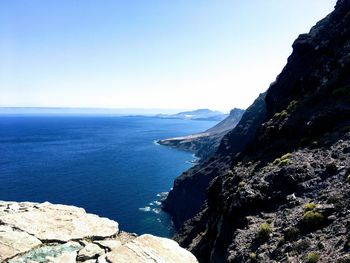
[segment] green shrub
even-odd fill
[[[257,254],[253,252],[251,253],[250,253],[249,257],[251,261],[252,262],[256,262],[257,260]]]
[[[350,175],[348,175],[346,179],[347,183],[350,183]]]
[[[306,261],[308,263],[317,263],[319,261],[320,257],[316,252],[311,252],[307,254]]]
[[[275,165],[279,165],[281,161],[281,159],[280,158],[276,158],[273,163]]]
[[[288,112],[285,110],[282,111],[277,113],[275,113],[274,118],[276,119],[280,119],[280,120],[284,119],[288,116]]]
[[[288,164],[289,163],[289,159],[283,159],[285,160],[281,160],[279,164],[280,166],[284,166]]]
[[[314,211],[316,208],[316,204],[312,202],[310,203],[308,203],[304,205],[304,210],[307,211]]]
[[[272,232],[272,228],[270,224],[266,222],[264,223],[262,223],[259,228],[257,232],[257,236],[259,239],[266,240],[270,237],[270,235]]]
[[[244,188],[246,186],[246,182],[242,181],[240,183],[239,181],[238,187],[240,188]]]
[[[288,154],[284,154],[281,158],[281,160],[285,160],[290,158],[291,157],[291,153],[286,153]]]
[[[298,103],[296,100],[292,100],[294,101],[291,101],[287,107],[287,111],[290,112],[295,109],[295,108]]]
[[[292,154],[289,153],[285,154],[279,158],[276,158],[273,163],[274,165],[278,165],[283,166],[288,164],[290,159],[291,155]]]
[[[321,213],[314,211],[306,211],[304,214],[302,222],[303,222],[304,226],[311,228],[316,228],[321,226],[324,222],[324,217]]]

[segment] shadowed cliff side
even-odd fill
[[[182,226],[183,222],[198,213],[206,198],[206,191],[212,179],[228,168],[229,161],[233,156],[241,151],[247,143],[247,139],[254,135],[258,127],[257,123],[261,122],[265,116],[265,94],[261,94],[254,102],[244,113],[240,121],[234,129],[228,133],[225,137],[235,141],[234,147],[230,147],[231,155],[228,155],[229,148],[226,144],[222,145],[213,157],[196,166],[185,172],[175,180],[173,188],[166,199],[163,203],[163,209],[172,215],[175,226],[176,227]]]

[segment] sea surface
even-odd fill
[[[217,123],[210,121],[198,121],[141,117],[85,116],[12,116],[0,115],[0,200],[46,202],[74,205],[85,208],[88,212],[111,218],[117,221],[121,230],[139,234],[146,233],[167,237],[174,234],[169,216],[160,209],[160,200],[172,186],[175,178],[192,165],[193,154],[158,145],[154,141],[158,139],[186,135],[205,130]]]

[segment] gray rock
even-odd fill
[[[78,252],[78,260],[84,261],[89,259],[98,258],[98,256],[103,255],[105,251],[99,246],[97,244],[89,243],[86,246]]]
[[[174,241],[169,239],[157,237],[150,235],[146,234],[138,237],[130,242],[113,250],[107,254],[107,261],[114,263],[130,263],[128,262],[138,263],[155,262],[162,263],[160,262],[173,263],[184,262],[195,263],[199,261],[195,258],[192,254],[186,250],[182,248]]]
[[[86,237],[107,237],[112,236],[118,233],[118,223],[109,219],[99,217],[96,215],[86,213],[84,209],[71,206],[61,205],[53,205],[49,203],[44,203],[42,204],[37,204],[32,210],[23,212],[19,210],[1,215],[1,221],[6,224],[15,227],[35,236],[41,240],[55,240],[63,242],[75,239],[82,239]]]
[[[25,232],[18,230],[16,230],[9,226],[4,225],[0,225],[0,261],[10,258],[20,253],[26,252],[40,245],[41,241],[35,237]]]

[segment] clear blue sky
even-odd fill
[[[258,94],[266,90],[283,68],[291,51],[291,44],[300,33],[308,32],[311,26],[333,10],[336,0],[226,0],[92,0],[1,0],[0,5],[0,106],[85,107],[132,108],[163,108],[184,109],[209,108],[227,111],[232,107],[248,107]]]

